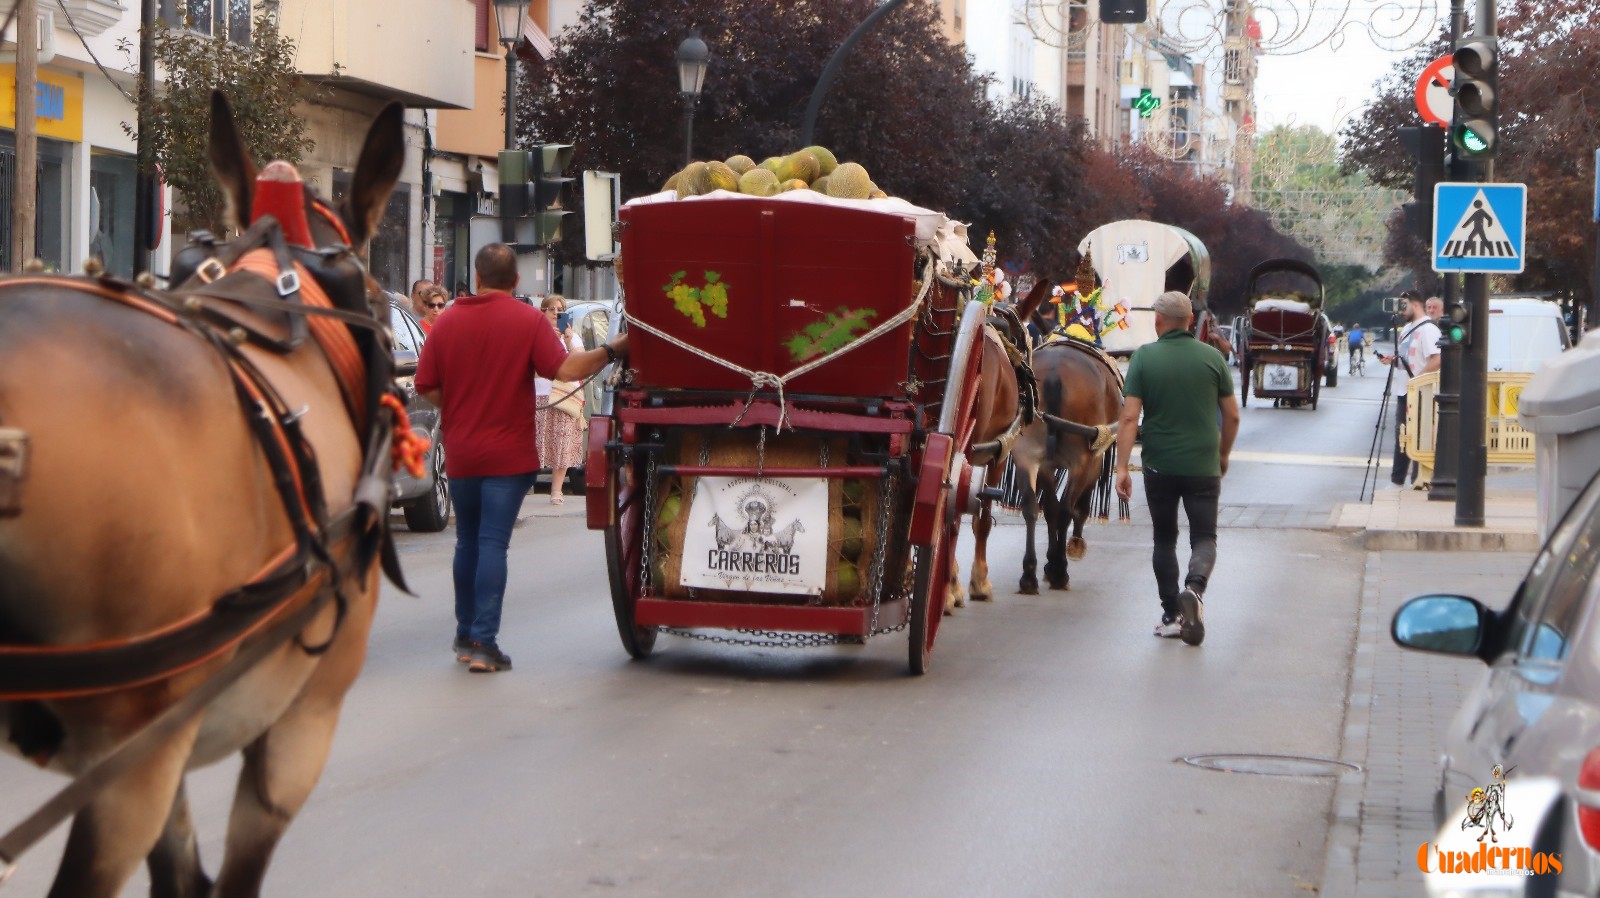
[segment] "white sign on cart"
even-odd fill
[[[681,586],[785,594],[820,595],[825,588],[828,542],[828,480],[800,479],[701,477],[696,483],[684,539]]]

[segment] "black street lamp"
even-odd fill
[[[693,161],[692,140],[693,119],[698,99],[702,91],[710,55],[708,45],[701,39],[699,29],[691,29],[689,36],[681,43],[676,52],[680,90],[684,103],[685,139],[685,166]]]
[[[504,46],[506,66],[505,115],[505,145],[507,149],[515,149],[516,99],[516,81],[517,65],[514,50],[521,36],[521,26],[528,7],[528,0],[494,0],[494,8],[500,43]]]

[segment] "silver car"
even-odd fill
[[[1463,703],[1448,734],[1434,809],[1437,822],[1444,825],[1467,794],[1487,784],[1497,767],[1506,772],[1511,788],[1525,778],[1546,777],[1560,784],[1562,794],[1534,819],[1514,821],[1518,843],[1539,833],[1559,848],[1563,867],[1558,876],[1499,877],[1500,895],[1548,894],[1592,896],[1600,892],[1600,616],[1594,612],[1600,597],[1600,476],[1592,480],[1545,543],[1508,607],[1497,613],[1471,597],[1433,594],[1412,599],[1393,618],[1392,637],[1402,647],[1482,659],[1489,670]]]

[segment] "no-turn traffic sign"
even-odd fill
[[[1417,82],[1415,94],[1418,111],[1425,123],[1436,124],[1448,128],[1451,123],[1454,101],[1449,92],[1454,73],[1452,56],[1447,55],[1435,60],[1424,69]]]

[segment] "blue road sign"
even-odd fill
[[[1482,273],[1518,273],[1523,272],[1526,230],[1526,184],[1437,183],[1435,190],[1432,253],[1435,272]]]

